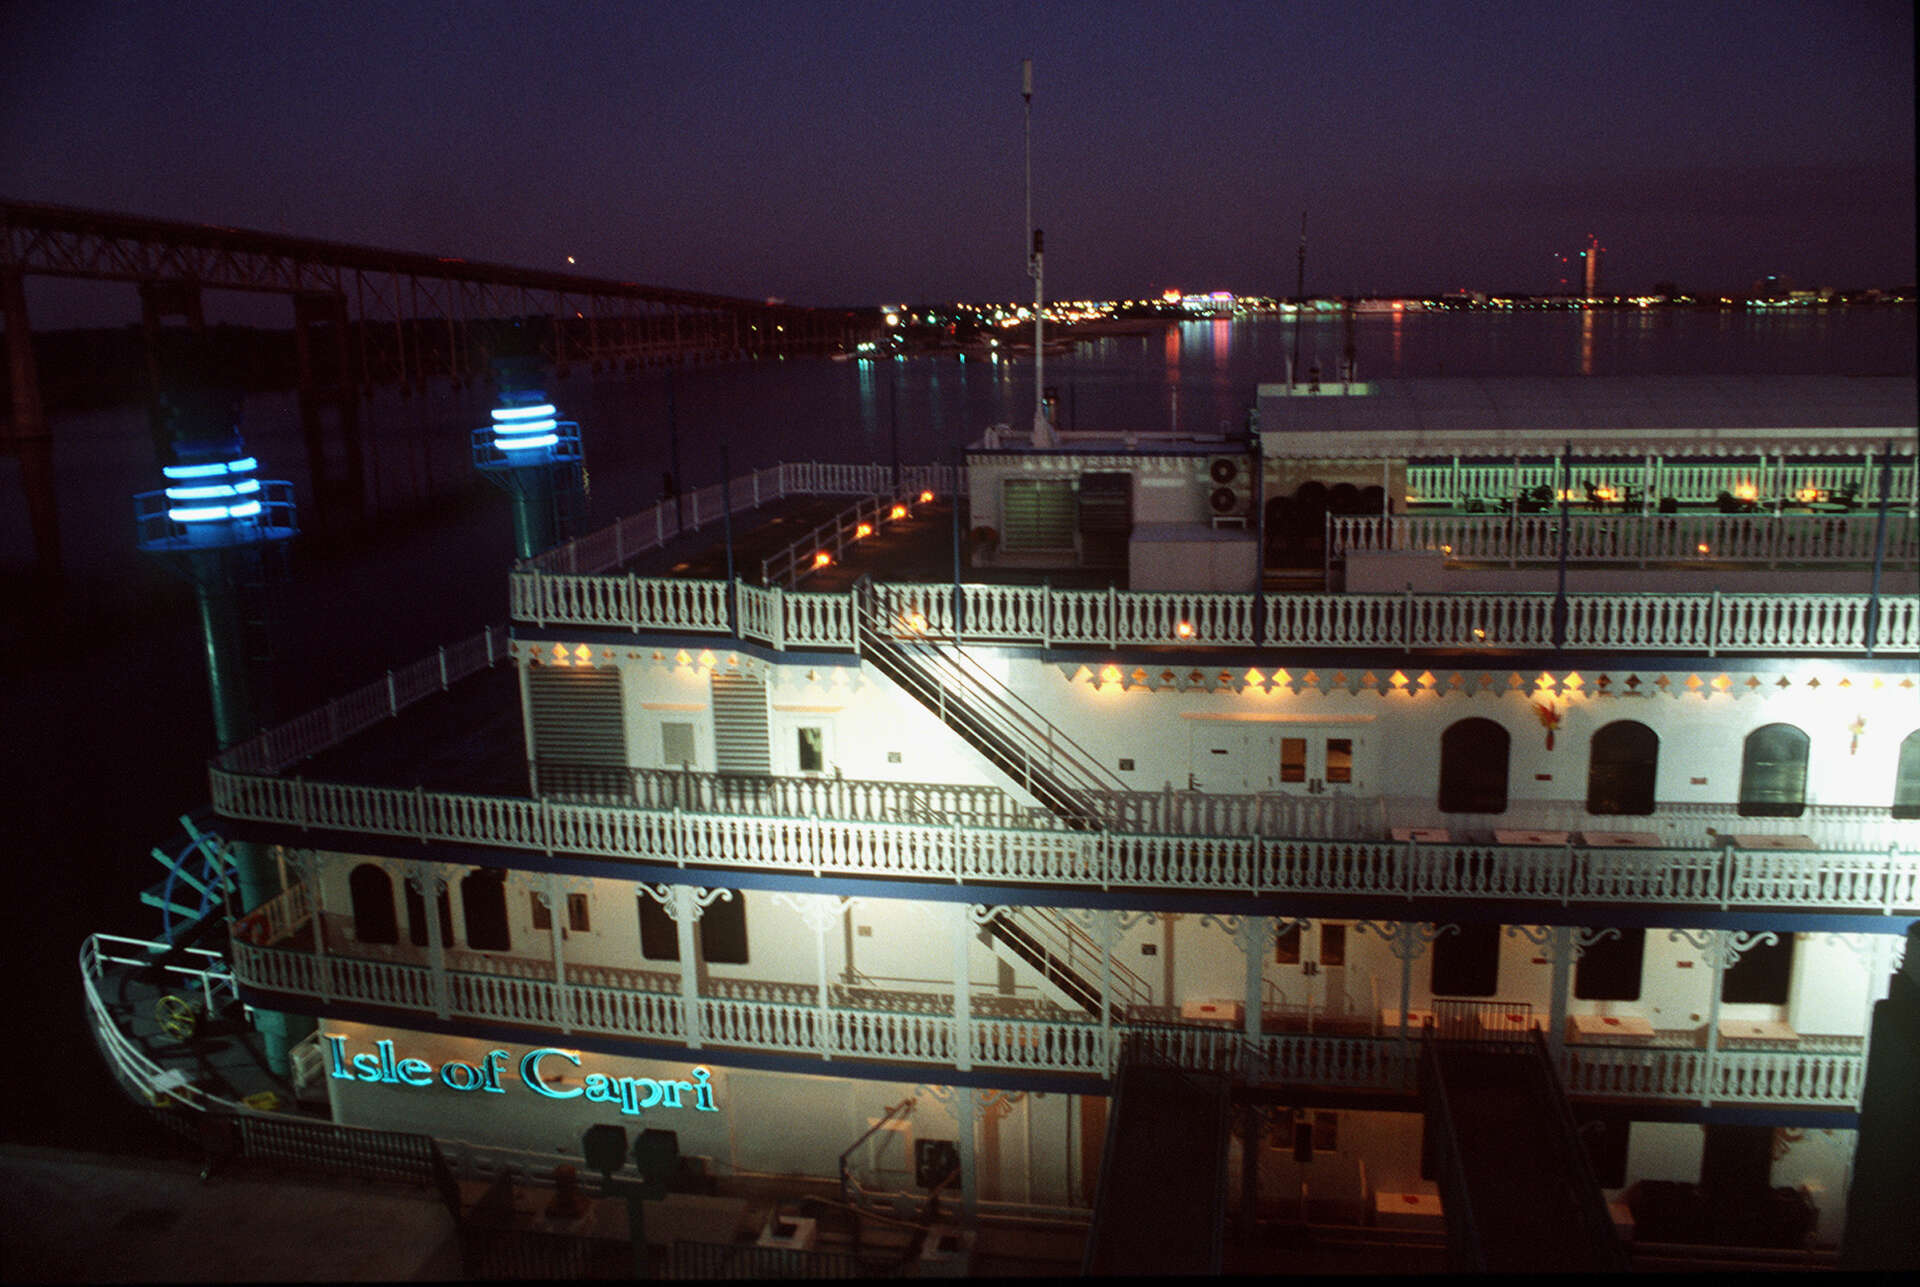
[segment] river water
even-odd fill
[[[177,833],[176,816],[204,804],[212,729],[189,587],[133,550],[130,496],[160,484],[143,411],[127,408],[53,417],[56,481],[70,587],[62,603],[29,607],[17,584],[32,555],[14,463],[0,459],[0,571],[10,607],[0,615],[0,728],[9,760],[0,848],[13,889],[4,905],[6,954],[15,964],[12,1082],[0,1138],[105,1150],[158,1148],[159,1135],[112,1088],[83,1026],[75,954],[88,931],[153,935],[159,920],[136,896],[162,874],[147,852]],[[597,377],[577,371],[550,394],[583,428],[593,526],[654,502],[670,468],[688,488],[718,480],[723,443],[736,473],[779,460],[875,461],[945,459],[992,423],[1028,421],[1033,398],[1031,365],[941,357],[866,363],[812,360]],[[485,393],[442,386],[408,399],[382,389],[366,404],[373,527],[352,542],[295,542],[276,696],[280,715],[293,715],[504,616],[512,537],[505,497],[475,478],[466,457],[469,429],[486,421]],[[1667,311],[1382,313],[1356,318],[1352,334],[1361,377],[1652,374],[1915,374],[1915,311],[1909,307],[1742,313]],[[1297,337],[1288,321],[1201,321],[1087,344],[1046,364],[1064,427],[1212,432],[1241,423],[1259,383],[1282,380]],[[291,478],[301,503],[310,498],[292,394],[250,397],[241,427],[266,476]],[[1335,369],[1346,341],[1341,322],[1310,320],[1297,338],[1303,362]]]

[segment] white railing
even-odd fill
[[[796,586],[818,567],[825,566],[820,560],[823,555],[829,563],[843,562],[847,547],[878,533],[888,524],[909,517],[918,497],[928,493],[924,488],[864,497],[854,505],[762,561],[760,571],[760,583],[790,588]]]
[[[336,745],[365,728],[392,717],[413,704],[509,657],[507,628],[503,625],[490,627],[462,641],[439,648],[435,652],[312,711],[267,730],[220,753],[216,762],[228,768],[274,773],[306,757]]]
[[[1111,1076],[1122,1040],[1138,1030],[1159,1054],[1183,1066],[1228,1069],[1253,1082],[1389,1091],[1410,1089],[1419,1038],[1267,1033],[1255,1038],[1224,1027],[1101,1025],[1097,1022],[974,1015],[961,1026],[950,1013],[833,1007],[732,996],[701,996],[697,1001],[702,1046],[886,1060],[906,1064],[953,1067],[958,1033],[973,1067]],[[533,1028],[682,1043],[691,1040],[681,995],[528,979],[513,975],[448,971],[444,990],[425,966],[329,956],[327,999],[428,1013],[443,994],[454,1017]],[[1747,1052],[1575,1045],[1566,1048],[1562,1069],[1569,1093],[1580,1096],[1853,1107],[1865,1080],[1859,1052]],[[310,953],[235,944],[234,974],[247,989],[320,998],[317,960]]]
[[[1783,858],[1770,851],[1560,847],[1138,834],[705,813],[374,787],[252,776],[214,767],[211,774],[214,809],[224,817],[316,829],[651,862],[885,878],[1284,893],[1306,892],[1409,897],[1503,898],[1564,904],[1642,902],[1898,911],[1920,910],[1920,853],[1822,851]]]
[[[99,993],[109,968],[144,970],[169,949],[167,944],[95,933],[83,942],[78,959],[87,1010],[96,1036],[110,1067],[130,1086],[157,1106],[170,1099],[193,1109],[247,1112],[246,1107],[198,1086],[177,1069],[163,1068],[123,1031]],[[237,1004],[234,974],[225,969],[220,954],[202,949],[186,949],[187,964],[167,966],[168,977],[200,997],[203,1013],[212,1013],[220,1003]]]
[[[1875,514],[1857,512],[1845,515],[1569,515],[1566,528],[1567,558],[1572,563],[1694,564],[1719,566],[1731,563],[1870,564],[1874,558],[1879,520]],[[1327,552],[1332,560],[1368,551],[1425,551],[1442,553],[1450,562],[1552,565],[1560,556],[1560,524],[1556,515],[1468,515],[1436,516],[1327,516]],[[1920,561],[1920,521],[1904,514],[1889,516],[1883,558],[1888,567],[1909,567]]]
[[[736,477],[725,487],[715,484],[673,497],[524,561],[521,566],[546,572],[594,575],[618,568],[638,555],[660,549],[680,535],[721,520],[727,513],[740,514],[791,495],[864,495],[894,490],[893,469],[883,464],[847,465],[816,462],[782,463]],[[929,489],[946,496],[956,488],[956,471],[952,465],[902,466],[899,488],[916,492]]]
[[[1737,495],[1744,489],[1769,500],[1781,495],[1793,499],[1809,488],[1825,494],[1853,488],[1856,503],[1864,508],[1877,500],[1883,466],[1881,458],[1872,454],[1844,461],[1771,457],[1761,461],[1696,463],[1653,456],[1570,462],[1565,478],[1576,496],[1583,496],[1586,484],[1696,504],[1711,504],[1722,492]],[[1546,461],[1496,462],[1410,462],[1407,467],[1408,494],[1418,502],[1460,504],[1470,501],[1503,505],[1520,493],[1536,487],[1557,488],[1562,485],[1558,464]],[[1920,460],[1912,456],[1893,457],[1890,497],[1893,504],[1909,508],[1920,495]]]
[[[1865,1059],[1859,1054],[1790,1051],[1776,1052],[1586,1046],[1567,1046],[1560,1069],[1568,1095],[1718,1103],[1786,1103],[1851,1108],[1858,1104],[1865,1077]]]
[[[1563,648],[1617,652],[1865,652],[1869,599],[1857,594],[1712,593],[1567,594]],[[1552,648],[1555,595],[1548,593],[1408,593],[1399,594],[1276,594],[1265,596],[1257,641],[1266,646],[1481,651]],[[1256,642],[1253,595],[1067,590],[1038,587],[965,585],[960,635],[966,642],[1109,647],[1243,646]],[[510,575],[513,617],[534,624],[728,634],[724,582],[570,576],[519,569]],[[741,613],[738,634],[776,647],[853,647],[854,593],[765,592],[770,598]],[[1902,594],[1881,597],[1872,647],[1886,653],[1920,653],[1920,602]],[[875,586],[883,601],[926,618],[925,638],[952,638],[950,586]]]

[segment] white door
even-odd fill
[[[1319,921],[1303,929],[1294,924],[1285,926],[1276,941],[1276,981],[1288,1026],[1295,1027],[1346,1014],[1353,1007],[1346,988],[1346,961],[1349,927],[1343,922]]]

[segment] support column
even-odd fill
[[[550,950],[555,982],[553,1016],[559,1030],[564,1033],[571,1033],[572,1001],[567,984],[564,947],[567,912],[566,878],[556,874],[546,874],[530,891],[547,910],[549,919]]]
[[[953,1057],[955,1070],[966,1071],[971,1069],[973,1048],[969,961],[969,944],[974,928],[1000,909],[961,903],[947,904],[952,950]]]
[[[956,1086],[953,1090],[957,1124],[957,1145],[961,1168],[961,1223],[963,1228],[970,1231],[977,1227],[978,1203],[978,1187],[976,1133],[977,1111],[976,1092],[971,1086]]]
[[[831,1060],[836,1047],[836,1029],[831,1002],[826,940],[829,928],[844,921],[847,909],[856,901],[850,898],[826,895],[790,894],[782,892],[774,894],[774,901],[789,906],[798,913],[814,934],[816,945],[816,1044],[823,1060]]]
[[[24,273],[19,267],[0,268],[0,309],[4,314],[10,378],[11,409],[7,445],[20,461],[22,487],[34,544],[36,573],[43,585],[54,586],[63,575],[50,432],[44,417],[24,288]]]
[[[1425,953],[1428,945],[1443,935],[1458,932],[1458,927],[1452,924],[1440,925],[1416,922],[1394,922],[1389,929],[1367,919],[1356,924],[1357,931],[1371,932],[1386,941],[1393,956],[1401,962],[1401,984],[1399,1005],[1398,1050],[1403,1075],[1412,1083],[1414,1066],[1409,1042],[1410,1030],[1408,1015],[1410,1007],[1412,962]]]
[[[437,871],[414,869],[405,877],[421,896],[426,922],[429,963],[435,1015],[444,1020],[450,1016],[451,1001],[440,913],[440,900],[448,888],[448,880]]]
[[[1242,1163],[1240,1209],[1240,1231],[1242,1239],[1251,1240],[1257,1233],[1258,1160],[1260,1153],[1260,1134],[1261,1110],[1249,1100],[1241,1107]]]
[[[1610,927],[1597,931],[1587,931],[1574,926],[1509,925],[1504,932],[1509,936],[1520,936],[1537,946],[1550,964],[1551,974],[1546,1040],[1555,1067],[1564,1071],[1565,1028],[1573,967],[1586,947],[1605,938],[1618,938],[1619,930]]]
[[[1760,944],[1777,945],[1778,935],[1772,931],[1753,933],[1722,930],[1673,929],[1668,932],[1669,941],[1685,941],[1702,953],[1711,970],[1711,983],[1701,1099],[1702,1106],[1712,1106],[1716,1084],[1719,1047],[1719,1020],[1724,972],[1746,952]]]
[[[695,930],[704,909],[722,898],[732,898],[735,891],[725,888],[703,888],[690,885],[667,885],[649,886],[642,883],[638,888],[644,896],[650,896],[660,903],[676,926],[676,938],[679,955],[683,1025],[683,1039],[690,1049],[699,1049],[703,1042],[700,983],[700,959]]]
[[[308,894],[313,932],[313,948],[318,996],[323,1003],[331,1001],[331,983],[324,928],[324,886],[319,855],[312,851],[308,851],[294,862],[305,883]]]

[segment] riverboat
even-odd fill
[[[921,1271],[962,1270],[983,1228],[1065,1230],[1091,1270],[1219,1271],[1262,1228],[1386,1242],[1465,1268],[1621,1268],[1650,1245],[1770,1246],[1831,1259],[1844,1243],[1875,1025],[1920,903],[1920,482],[1913,379],[1644,377],[1263,385],[1243,431],[1211,441],[1131,431],[993,434],[949,465],[768,467],[529,551],[508,574],[511,620],[221,749],[209,765],[211,804],[175,863],[172,942],[89,941],[81,960],[101,1046],[133,1090],[177,1120],[220,1119],[257,1134],[301,1108],[343,1137],[425,1136],[439,1152],[543,1181],[601,1126],[671,1142],[630,1174],[684,1191],[783,1176],[824,1184],[830,1197],[718,1235],[821,1256],[840,1230],[921,1221]],[[273,1084],[181,1051],[257,1019]],[[554,409],[521,399],[493,427],[549,427]]]

